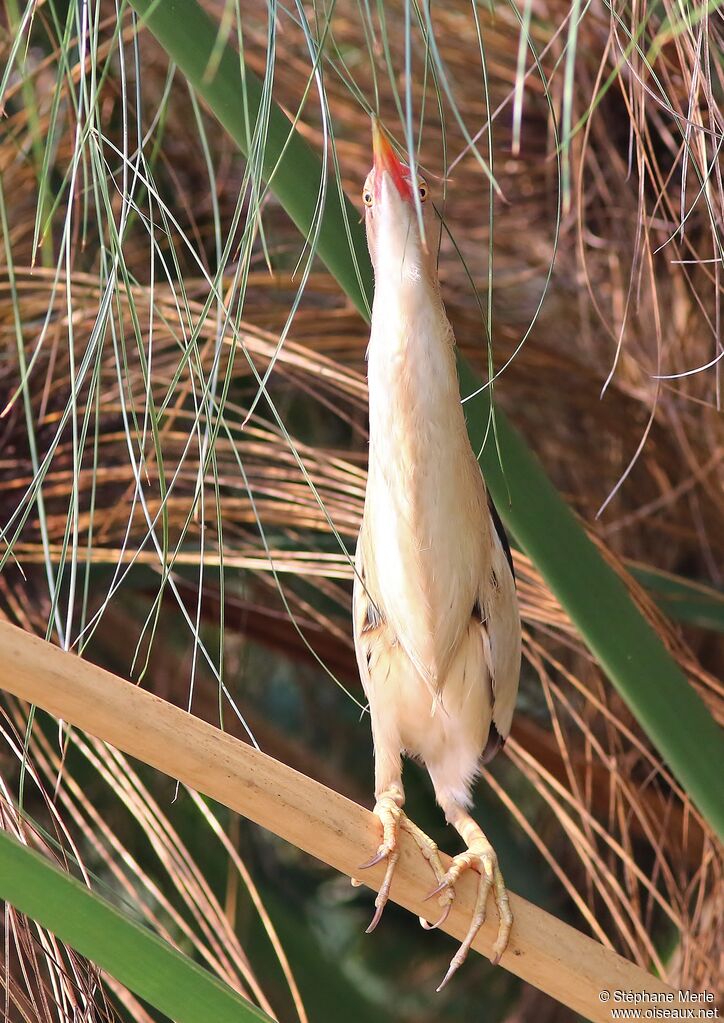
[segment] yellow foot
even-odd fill
[[[375,901],[375,914],[365,933],[371,933],[379,922],[388,899],[394,873],[399,857],[399,847],[398,838],[400,830],[406,831],[415,841],[424,857],[429,863],[438,883],[436,893],[443,912],[433,925],[420,916],[421,925],[427,929],[433,929],[442,925],[447,918],[454,895],[454,890],[446,883],[446,873],[442,863],[436,843],[406,816],[399,803],[397,793],[392,794],[384,793],[378,798],[373,812],[381,821],[383,830],[382,841],[375,855],[368,861],[360,866],[360,870],[366,869],[384,860],[387,861],[386,873]],[[353,879],[352,884],[359,885],[359,881]]]
[[[492,888],[499,917],[498,935],[491,954],[491,963],[497,965],[508,943],[513,920],[507,892],[494,849],[480,831],[478,835],[469,843],[467,851],[454,857],[448,870],[436,888],[430,893],[429,898],[451,889],[465,869],[473,869],[479,872],[480,876],[473,916],[467,934],[458,951],[453,958],[444,979],[437,989],[439,993],[465,960],[472,944],[486,917],[486,907],[489,894]]]

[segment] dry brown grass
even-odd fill
[[[519,150],[512,129],[519,27],[509,8],[499,7],[493,19],[482,9],[495,134],[495,171],[502,193],[495,210],[494,356],[496,368],[508,364],[495,393],[613,562],[625,557],[719,584],[723,554],[719,366],[680,379],[654,380],[707,364],[720,353],[722,181],[716,154],[724,126],[717,102],[720,68],[704,56],[721,44],[721,15],[665,41],[654,60],[659,87],[635,50],[621,65],[626,25],[602,6],[580,24],[572,123],[576,123],[615,66],[620,73],[570,147],[570,195],[564,196],[560,242],[550,289],[531,335],[517,351],[546,285],[555,234],[557,181],[551,116],[535,69],[525,81]],[[210,289],[174,230],[170,232],[185,286],[150,279],[148,233],[136,222],[124,243],[124,258],[135,283],[118,295],[112,316],[128,353],[119,384],[116,353],[106,337],[92,413],[93,430],[76,469],[68,430],[60,438],[43,486],[51,560],[62,557],[74,474],[79,489],[78,546],[81,566],[147,565],[156,569],[159,586],[131,611],[91,585],[90,610],[106,643],[120,635],[126,661],[156,600],[182,603],[192,619],[219,624],[219,567],[256,573],[245,597],[228,589],[226,623],[230,650],[244,637],[307,664],[317,656],[359,697],[347,618],[350,560],[330,539],[330,519],[350,550],[362,511],[366,437],[365,326],[325,274],[313,273],[284,346],[275,352],[297,282],[288,276],[300,243],[272,201],[264,213],[275,269],[273,277],[256,251],[239,324],[225,333],[220,375],[234,358],[234,385],[206,484],[204,528],[195,494],[204,421],[195,410],[200,384],[210,376],[217,331],[215,312],[201,317]],[[590,656],[532,564],[515,554],[525,629],[525,697],[507,753],[515,772],[485,773],[493,790],[540,851],[590,932],[643,966],[655,965],[675,986],[713,987],[717,972],[717,921],[721,916],[721,861],[715,840]],[[10,399],[18,386],[17,323],[28,359],[44,339],[29,385],[39,448],[44,453],[69,402],[68,283],[76,361],[86,352],[101,302],[95,222],[73,240],[73,260],[58,278],[31,249],[38,187],[29,151],[30,127],[19,83],[8,94],[0,157],[13,264],[0,252],[0,398]],[[245,954],[168,821],[122,758],[73,734],[70,740],[102,777],[122,787],[124,804],[158,848],[167,879],[186,899],[188,938],[213,970],[266,1004]],[[485,301],[489,230],[484,179],[448,108],[445,112],[446,163],[441,148],[442,123],[429,89],[420,161],[438,193],[446,180],[445,220]],[[209,182],[186,91],[176,86],[168,106],[155,180],[209,273],[215,271]],[[3,617],[44,635],[50,610],[37,508],[33,508],[13,547],[27,579],[10,560],[0,578]],[[435,10],[435,31],[466,125],[483,130],[479,50],[463,4]],[[140,906],[153,881],[137,863],[120,865],[112,834],[66,773],[58,792],[58,812]],[[671,626],[641,590],[636,597],[720,721],[722,654],[707,632]],[[344,185],[355,196],[369,164],[368,116],[330,67],[325,77]],[[480,314],[460,259],[444,237],[440,261],[443,286],[460,345],[481,370],[487,360]],[[17,399],[0,425],[0,522],[9,521],[32,479],[22,402]],[[149,351],[152,330],[154,408],[165,407],[156,442],[143,450],[145,514],[136,500],[123,415],[149,406],[140,350]],[[535,4],[532,34],[560,113],[570,4]],[[304,39],[287,17],[277,39],[275,98],[294,109],[310,66]],[[187,699],[192,656],[167,648],[158,635],[137,661],[166,666],[148,678],[179,704]],[[364,95],[373,95],[364,43],[357,7],[342,2],[335,11],[334,34]],[[227,140],[211,129],[218,211],[227,231],[236,205],[243,166]],[[326,781],[324,759],[259,718],[251,724],[266,747]],[[18,1007],[47,969],[30,950],[42,939],[13,920],[15,948],[27,947],[12,989]],[[146,128],[154,117],[166,74],[165,58],[145,35],[141,40]],[[35,729],[28,754],[41,792],[54,792],[59,755]],[[30,52],[41,133],[47,129],[55,76],[54,60]],[[242,428],[257,387],[248,362],[261,374],[276,356],[271,395],[294,440],[293,448],[264,401]],[[245,15],[245,51],[251,67],[264,72],[264,21],[253,6]],[[516,808],[519,771],[550,809],[542,830]],[[217,715],[215,679],[202,658],[195,670],[199,713]],[[121,93],[112,73],[99,103],[109,135],[118,138]],[[63,85],[63,121],[53,162],[62,171],[72,159],[73,126]],[[163,572],[147,524],[164,509],[169,535]],[[651,934],[663,919],[681,935],[676,952],[667,962]],[[402,18],[391,5],[387,23],[391,52],[400,60]],[[312,96],[301,127],[315,146],[323,141]],[[11,704],[6,735],[23,733],[25,711]],[[384,89],[381,112],[394,129],[396,112]],[[169,935],[166,908],[147,920]],[[230,869],[251,885],[229,846]],[[300,577],[325,599],[323,604],[295,584]],[[85,412],[87,386],[77,393],[79,422]],[[358,780],[338,777],[336,787],[356,790]],[[664,23],[658,15],[645,39],[649,44]],[[222,286],[228,290],[235,265],[231,259]],[[225,727],[245,733],[232,713]]]

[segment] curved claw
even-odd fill
[[[439,992],[443,989],[465,960],[469,950],[472,939],[470,931],[468,935],[458,951],[453,957],[450,963],[447,971],[442,981],[435,991]]]
[[[449,914],[452,902],[448,902],[445,907],[439,919],[433,924],[428,923],[423,917],[419,917],[421,926],[426,930],[435,930],[442,926],[446,921]]]
[[[382,916],[384,908],[384,904],[380,904],[382,905],[377,906],[372,920],[366,929],[365,933],[369,934],[373,932],[377,926]]]
[[[389,856],[389,850],[382,846],[375,855],[368,861],[358,866],[357,870],[362,870],[367,869],[381,862]]]
[[[435,989],[438,994],[447,984],[458,968],[460,964],[453,959],[440,985]]]
[[[423,901],[427,901],[435,896],[441,892],[451,884],[447,879],[443,879],[429,894],[424,897]]]

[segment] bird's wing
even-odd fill
[[[515,580],[515,572],[511,549],[506,532],[499,514],[491,496],[489,491],[487,491],[487,498],[489,511],[495,530],[498,539],[501,545],[510,569],[514,582]]]
[[[363,523],[358,540],[355,558],[355,575],[353,593],[353,630],[355,650],[360,678],[365,692],[369,699],[370,681],[370,664],[375,643],[384,625],[384,620],[379,607],[379,594],[374,575],[372,561],[368,572],[364,550],[366,543],[366,531]]]
[[[521,656],[521,629],[512,558],[507,538],[496,510],[490,500],[491,517],[495,527],[495,533],[492,537],[492,562],[490,575],[481,586],[479,601],[485,658],[490,678],[492,694],[492,717],[488,739],[483,754],[483,762],[488,762],[502,746],[509,735],[517,696]]]

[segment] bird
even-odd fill
[[[437,270],[437,247],[431,244],[441,223],[429,199],[428,185],[399,160],[380,122],[372,118],[373,166],[363,186],[364,219],[375,284],[367,359],[369,403],[369,459],[364,511],[356,548],[353,599],[353,631],[358,668],[368,705],[374,748],[375,814],[381,824],[381,841],[375,854],[359,871],[386,860],[386,870],[368,932],[376,928],[388,899],[399,852],[399,831],[409,832],[433,871],[442,914],[433,925],[419,918],[425,928],[440,927],[449,913],[458,878],[466,869],[479,872],[476,901],[469,929],[437,991],[441,990],[464,961],[485,916],[491,891],[500,921],[490,960],[496,965],[507,946],[512,925],[510,902],[494,848],[470,813],[472,785],[482,767],[503,745],[510,732],[520,675],[521,627],[511,550],[468,438],[457,376],[454,334],[443,304]],[[403,811],[402,755],[421,761],[431,778],[437,803],[466,846],[445,871],[437,846]]]

